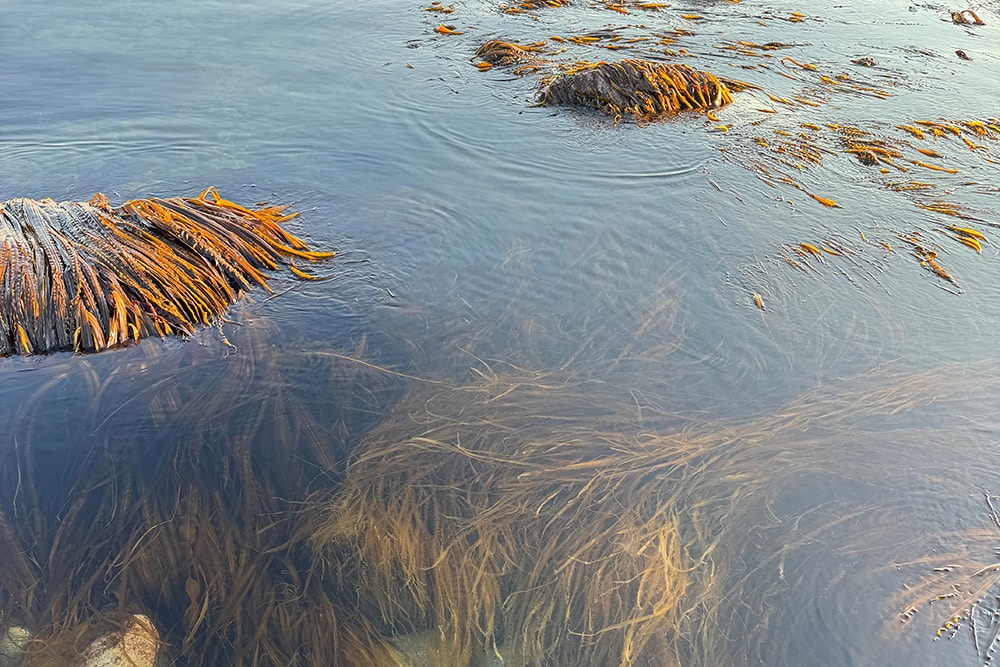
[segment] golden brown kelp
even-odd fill
[[[966,630],[970,633],[979,658],[985,666],[992,661],[1000,644],[1000,614],[997,609],[997,590],[1000,585],[1000,553],[996,547],[1000,536],[1000,498],[985,490],[983,509],[988,511],[988,526],[976,528],[953,532],[940,536],[941,545],[931,553],[922,554],[910,562],[893,564],[897,570],[906,568],[912,577],[893,602],[896,614],[885,624],[893,635],[901,629],[900,620],[905,625],[917,624],[923,631],[936,627],[936,636],[952,638],[958,633]]]
[[[499,40],[491,40],[486,42],[477,49],[476,56],[490,66],[530,65],[537,64],[541,62],[537,54],[542,50],[543,43],[529,44],[525,45]],[[480,65],[481,70],[485,67]]]
[[[501,11],[512,14],[516,14],[526,11],[531,11],[547,7],[560,7],[569,5],[568,0],[525,0],[513,5],[505,5],[500,7]]]
[[[341,605],[312,572],[311,555],[294,542],[301,500],[314,490],[335,488],[339,442],[362,424],[347,393],[319,419],[303,407],[309,393],[335,383],[339,377],[364,378],[365,367],[340,357],[280,353],[264,335],[266,328],[257,323],[233,339],[240,351],[226,358],[204,359],[200,346],[185,346],[179,368],[167,368],[136,350],[138,369],[129,365],[95,381],[104,393],[92,412],[82,411],[80,429],[95,436],[59,452],[55,461],[29,433],[15,442],[5,441],[5,455],[0,462],[0,483],[16,491],[0,501],[0,623],[30,627],[35,640],[27,647],[30,665],[65,665],[93,637],[121,627],[122,618],[141,613],[151,618],[176,664],[305,665],[389,665],[389,650],[350,605]],[[371,394],[365,408],[375,409],[380,376],[359,380]],[[125,437],[116,415],[128,413],[140,420]],[[310,372],[308,390],[289,377],[302,368]]]
[[[193,198],[153,198],[133,200],[115,208],[99,193],[88,203],[17,198],[0,203],[0,356],[61,350],[96,351],[151,335],[190,334],[197,325],[212,323],[246,290],[257,285],[266,287],[266,272],[286,263],[296,275],[308,277],[291,263],[293,258],[315,260],[330,257],[332,253],[315,252],[280,226],[290,218],[279,205],[250,209],[222,199],[213,187]]]
[[[398,418],[381,425],[348,472],[348,488],[334,503],[329,521],[314,533],[321,553],[337,553],[345,567],[330,573],[344,591],[355,591],[371,620],[389,633],[408,633],[433,627],[442,664],[463,664],[501,638],[519,659],[537,665],[544,655],[549,664],[628,664],[643,654],[652,638],[659,649],[667,634],[660,632],[679,623],[678,601],[685,591],[688,565],[673,513],[655,509],[656,497],[650,497],[651,511],[641,517],[611,499],[630,490],[609,488],[615,481],[592,477],[607,461],[593,460],[594,430],[571,418],[536,413],[560,398],[527,381],[524,385],[499,383],[450,391],[417,391]],[[426,421],[409,411],[420,406],[427,411]]]
[[[623,60],[616,62],[588,63],[576,66],[553,78],[541,92],[540,102],[547,105],[566,104],[594,108],[610,115],[629,115],[639,118],[652,118],[684,110],[704,110],[718,108],[732,101],[731,93],[725,84],[713,75],[682,64],[670,64],[639,60]]]
[[[748,574],[740,557],[749,526],[758,526],[763,506],[784,482],[852,456],[843,433],[864,444],[867,420],[879,415],[884,421],[962,387],[969,378],[935,373],[887,381],[884,385],[831,397],[807,396],[776,414],[742,424],[708,424],[660,433],[599,380],[578,380],[564,373],[484,375],[480,380],[452,390],[431,386],[414,390],[391,416],[368,435],[348,468],[344,488],[331,501],[327,517],[312,529],[318,559],[342,565],[328,570],[332,585],[356,598],[368,620],[387,634],[432,630],[441,664],[466,664],[473,655],[495,647],[524,665],[602,664],[617,665],[715,664],[720,635],[735,631],[744,613],[726,600],[744,600],[739,584]],[[758,566],[774,567],[782,554],[766,555]]]

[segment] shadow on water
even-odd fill
[[[0,508],[0,602],[4,623],[30,628],[29,664],[66,664],[90,639],[115,628],[131,613],[152,618],[175,664],[414,664],[405,643],[421,636],[429,664],[598,665],[741,664],[797,655],[780,629],[790,618],[782,596],[797,586],[833,592],[851,574],[836,556],[878,535],[907,545],[882,558],[855,561],[874,577],[889,561],[930,548],[906,526],[910,512],[886,502],[873,518],[867,488],[907,483],[869,460],[875,442],[889,459],[906,455],[908,442],[943,436],[945,427],[924,428],[913,415],[942,414],[979,393],[996,391],[997,376],[957,367],[902,373],[882,369],[745,422],[685,418],[647,396],[666,396],[690,360],[671,361],[682,340],[673,333],[670,290],[660,291],[615,353],[590,339],[554,369],[538,370],[526,358],[484,359],[478,353],[506,336],[522,344],[534,328],[510,323],[442,343],[441,352],[412,347],[437,368],[466,368],[450,377],[392,371],[369,362],[363,344],[349,353],[276,343],[264,320],[240,330],[238,354],[227,356],[221,344],[143,345],[123,352],[117,365],[87,358],[55,358],[5,435]],[[52,405],[49,428],[75,428],[77,448],[51,450],[37,427]],[[889,589],[867,600],[864,622],[894,617]],[[85,394],[95,397],[84,417],[61,416],[59,396]],[[934,461],[912,460],[906,475],[934,470]],[[818,571],[810,554],[820,549],[828,558]]]

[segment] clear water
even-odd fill
[[[896,1],[879,3],[685,2],[664,11],[621,15],[582,3],[525,17],[503,14],[494,0],[460,0],[445,18],[404,0],[184,2],[158,4],[70,2],[7,3],[0,49],[5,92],[0,109],[0,196],[86,200],[100,190],[116,201],[149,195],[192,195],[211,184],[232,200],[289,202],[303,214],[293,228],[316,245],[341,250],[327,282],[277,282],[275,298],[254,295],[248,311],[275,323],[281,344],[353,349],[363,337],[377,362],[417,375],[455,374],[453,345],[493,322],[505,323],[475,343],[479,358],[558,366],[572,357],[575,342],[591,339],[613,351],[650,301],[667,294],[678,340],[676,378],[625,366],[614,380],[687,420],[738,421],[773,412],[806,391],[839,392],[883,374],[968,368],[968,385],[955,397],[868,424],[859,408],[859,440],[843,432],[840,452],[817,451],[815,471],[780,493],[760,525],[808,514],[813,529],[835,519],[843,505],[872,508],[866,516],[809,539],[778,569],[767,564],[789,533],[761,528],[744,555],[765,565],[752,576],[742,622],[752,626],[758,608],[771,614],[770,625],[748,632],[760,645],[733,648],[733,657],[763,664],[979,664],[971,638],[935,641],[933,628],[884,634],[893,611],[884,604],[906,581],[892,565],[932,547],[928,535],[989,526],[982,490],[996,489],[1000,396],[985,387],[1000,338],[996,245],[985,244],[980,255],[942,236],[940,256],[961,289],[932,276],[892,233],[973,225],[990,237],[996,226],[997,166],[956,142],[932,139],[961,175],[911,170],[904,178],[932,179],[951,200],[975,209],[976,221],[952,220],[918,208],[846,154],[833,155],[802,177],[811,191],[841,204],[829,210],[793,187],[767,185],[737,159],[757,155],[751,138],[826,122],[891,129],[919,118],[980,119],[997,115],[1000,7],[986,1],[975,6],[986,27],[954,26],[943,6]],[[529,42],[611,27],[636,35],[682,27],[695,32],[671,48],[686,48],[696,66],[761,85],[776,96],[794,95],[805,72],[774,62],[783,55],[889,85],[890,98],[834,93],[823,106],[785,109],[761,93],[745,93],[714,122],[696,114],[652,125],[620,124],[589,112],[533,107],[538,78],[472,67],[474,48],[490,37]],[[208,332],[191,342],[157,341],[87,359],[68,356],[0,360],[0,423],[9,423],[5,457],[20,438],[47,443],[54,477],[66,476],[59,453],[148,427],[130,396],[145,375],[163,381],[182,359],[215,374],[226,361]],[[783,261],[791,245],[834,237],[858,240],[860,232],[896,246],[891,257],[870,243],[851,264],[831,255],[802,272]],[[740,67],[757,62],[719,49],[731,40],[796,44],[753,71]],[[105,407],[93,430],[76,428],[94,400],[96,373]],[[322,411],[325,395],[312,389],[308,369],[290,369],[311,405]],[[613,58],[620,54],[570,45],[583,58]],[[440,35],[431,30],[443,19],[464,34]],[[849,60],[867,55],[880,66],[862,71]],[[802,23],[783,20],[797,10],[808,15]],[[238,345],[239,327],[226,325]]]

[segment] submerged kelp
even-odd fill
[[[309,554],[294,544],[301,502],[312,490],[334,488],[337,465],[352,431],[370,421],[387,384],[348,357],[282,355],[265,334],[266,322],[256,322],[240,331],[236,355],[203,358],[200,346],[185,347],[176,368],[165,368],[154,347],[130,350],[130,359],[105,375],[80,357],[69,360],[76,372],[46,384],[28,404],[38,407],[66,384],[90,377],[97,402],[76,428],[96,434],[58,452],[59,461],[32,435],[35,411],[14,422],[4,436],[0,475],[4,488],[12,489],[0,505],[0,623],[28,627],[34,633],[26,655],[31,665],[66,665],[90,639],[118,629],[133,613],[149,616],[165,643],[164,652],[178,664],[313,665],[385,663],[388,654],[359,621],[343,622],[354,610],[337,606],[311,571]],[[306,390],[289,379],[289,372],[310,368],[310,391],[340,386],[337,404],[325,407],[321,420],[304,407]],[[105,430],[104,423],[125,411],[138,415],[141,426],[128,438]],[[365,397],[352,396],[340,381]]]
[[[0,616],[5,624],[30,627],[29,664],[61,665],[92,638],[114,629],[136,614],[148,615],[164,642],[163,653],[178,664],[315,665],[398,665],[394,641],[427,632],[438,664],[461,666],[496,652],[513,665],[632,665],[707,664],[735,654],[722,638],[748,647],[755,637],[742,637],[749,571],[776,566],[801,536],[748,565],[742,559],[765,506],[788,484],[839,459],[884,432],[886,419],[964,389],[970,377],[962,372],[859,379],[853,391],[804,397],[775,414],[740,423],[680,419],[615,381],[632,360],[667,371],[662,358],[641,351],[664,350],[662,336],[649,332],[670,313],[654,311],[633,340],[622,337],[620,354],[584,348],[556,370],[531,372],[520,361],[494,373],[481,364],[464,382],[424,379],[377,367],[360,354],[308,349],[286,352],[273,348],[259,323],[242,331],[235,356],[217,358],[189,345],[172,370],[153,357],[155,345],[127,351],[132,361],[106,376],[85,358],[68,359],[67,375],[44,382],[30,403],[37,412],[47,396],[76,380],[92,383],[99,408],[77,427],[94,434],[75,449],[50,452],[32,435],[38,412],[21,415],[6,435],[0,482],[14,491],[0,502]],[[112,440],[102,425],[125,411],[149,414],[131,438]],[[405,382],[411,389],[390,411],[391,381]],[[859,462],[857,476],[883,474]],[[385,416],[371,431],[369,411]],[[308,386],[295,381],[295,372],[307,372]],[[765,624],[766,614],[754,611],[753,623]]]
[[[94,352],[151,335],[190,334],[196,326],[215,322],[248,288],[268,285],[266,272],[286,263],[297,276],[310,277],[295,267],[291,259],[316,260],[331,257],[332,253],[310,251],[303,242],[283,229],[281,224],[298,214],[285,214],[283,205],[249,209],[221,198],[213,187],[193,198],[153,198],[133,200],[114,208],[103,195],[96,195],[89,203],[15,199],[0,203],[0,356],[67,350]]]
[[[740,583],[748,575],[739,555],[762,507],[786,484],[828,458],[850,456],[842,447],[843,432],[864,443],[864,419],[913,409],[963,385],[961,376],[949,381],[936,373],[833,398],[807,397],[774,415],[743,424],[693,426],[672,431],[656,431],[654,410],[645,410],[646,422],[626,400],[612,398],[604,382],[560,374],[489,376],[449,392],[432,387],[416,390],[369,436],[351,460],[343,490],[331,500],[328,517],[313,530],[318,557],[331,564],[329,575],[344,596],[354,596],[372,624],[391,634],[432,630],[441,664],[462,665],[481,651],[499,650],[517,665],[603,664],[608,665],[710,664],[719,658],[719,627],[732,634],[743,623],[767,625],[763,609],[750,621],[735,601],[745,599]],[[755,567],[772,567],[788,554],[768,554]]]
[[[555,77],[547,83],[540,96],[541,102],[546,105],[567,104],[595,108],[607,114],[618,116],[626,114],[639,118],[647,119],[678,111],[715,109],[732,102],[732,96],[726,85],[713,75],[682,64],[669,64],[627,59],[620,61],[583,64]]]
[[[537,54],[541,49],[540,44],[531,44],[525,45],[499,40],[490,40],[481,45],[477,50],[476,55],[481,61],[476,65],[481,69],[487,69],[494,66],[529,65],[539,65],[542,61]]]
[[[987,490],[983,492],[984,526],[940,536],[944,546],[932,554],[922,554],[913,560],[902,564],[911,576],[907,586],[894,600],[896,616],[886,623],[891,632],[915,624],[924,629],[936,627],[936,636],[951,639],[964,632],[970,634],[978,657],[983,665],[989,665],[1000,646],[1000,553],[997,546],[1000,541],[1000,498]]]

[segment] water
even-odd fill
[[[996,246],[985,244],[980,255],[940,233],[949,224],[977,228],[991,238],[996,222],[997,143],[981,139],[989,154],[943,136],[920,141],[894,128],[921,119],[985,119],[996,115],[999,7],[986,1],[974,7],[987,26],[954,26],[942,6],[892,1],[873,11],[870,3],[694,2],[626,15],[582,4],[512,17],[491,0],[459,2],[448,16],[425,11],[421,2],[182,2],[154,7],[81,2],[7,6],[0,52],[6,93],[0,107],[0,196],[86,200],[100,190],[116,201],[151,195],[192,195],[211,184],[232,200],[289,202],[303,212],[293,229],[318,247],[339,249],[325,282],[300,284],[278,278],[273,299],[257,293],[235,317],[256,326],[266,318],[294,399],[329,417],[331,395],[350,396],[348,417],[324,421],[346,450],[371,427],[409,385],[394,375],[366,394],[293,361],[301,350],[351,351],[364,339],[366,359],[412,376],[461,379],[467,368],[560,367],[622,387],[679,423],[739,423],[776,412],[805,392],[835,395],[910,372],[940,372],[955,388],[947,398],[890,416],[869,416],[860,404],[857,424],[841,434],[805,427],[803,473],[772,491],[738,557],[746,562],[745,607],[733,604],[729,659],[766,664],[979,664],[970,636],[934,642],[934,626],[883,633],[894,612],[885,602],[909,580],[890,565],[949,548],[950,530],[991,528],[982,490],[995,489],[996,391],[990,385],[997,334]],[[3,360],[0,418],[9,425],[4,457],[31,440],[52,470],[53,512],[74,479],[64,462],[100,443],[170,442],[148,417],[156,388],[221,375],[232,361],[211,330],[188,342],[156,341],[90,358],[66,356]],[[656,125],[616,124],[594,113],[533,106],[538,77],[473,68],[475,47],[491,37],[529,42],[614,27],[628,38],[680,27],[693,32],[666,48],[687,50],[692,65],[762,86],[775,97],[821,100],[821,107],[782,105],[761,92],[742,93],[714,122],[697,113]],[[804,189],[768,183],[746,167],[755,159],[774,160],[752,140],[805,132],[802,123],[824,148],[839,148],[827,123],[862,127],[944,153],[955,176],[912,166],[883,175],[835,149],[819,166],[792,171]],[[954,219],[912,206],[916,196],[884,187],[887,180],[934,182],[934,196],[968,207],[975,220]],[[818,83],[813,72],[777,62],[785,55],[892,93],[884,99]],[[901,235],[924,233],[959,285],[942,281],[921,265]],[[631,52],[569,44],[563,58],[646,57],[650,46],[639,42]],[[855,254],[804,258],[793,247],[835,239]],[[792,45],[757,58],[720,48],[736,40]],[[608,368],[601,360],[637,350],[660,350],[665,357]],[[803,541],[776,565],[793,525]],[[867,508],[861,518],[819,530],[853,508]],[[646,311],[665,302],[670,308],[642,329]],[[464,34],[440,36],[431,29],[443,21]],[[824,208],[805,192],[836,199],[840,208]],[[226,333],[240,346],[244,327],[226,324]],[[850,64],[862,56],[876,59],[873,69]]]

